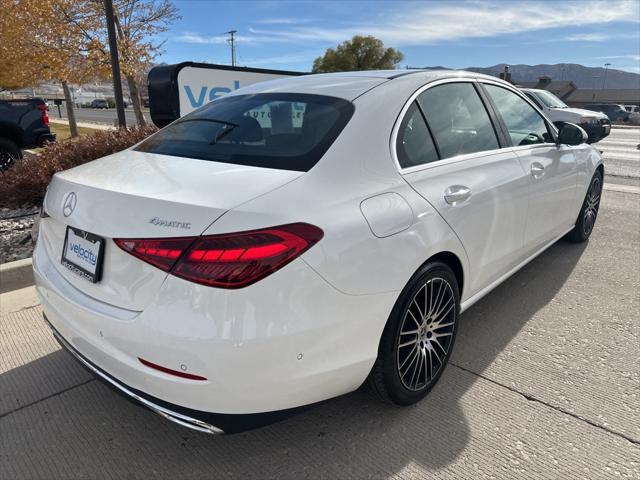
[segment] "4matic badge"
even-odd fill
[[[154,217],[150,219],[149,223],[156,226],[173,228],[186,229],[191,229],[191,222],[185,222],[170,220],[162,219],[158,217]]]

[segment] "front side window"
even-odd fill
[[[518,95],[504,88],[493,85],[485,84],[484,86],[495,105],[505,124],[513,144],[515,146],[549,143],[553,142],[552,138],[548,130],[546,122],[534,108]]]
[[[403,119],[398,132],[397,141],[397,152],[399,163],[402,168],[407,168],[438,160],[437,152],[423,116],[414,100]]]
[[[494,129],[488,114],[477,92],[471,83],[452,83],[435,86],[425,91],[418,96],[419,105],[425,113],[426,119],[442,159],[466,154],[491,150],[500,148]]]
[[[527,97],[537,106],[542,109],[543,107],[540,100],[532,93],[528,92],[524,92]]]
[[[538,91],[536,94],[539,99],[543,103],[549,108],[555,108],[562,109],[569,107],[563,102],[558,97],[551,93],[547,91]]]
[[[354,107],[351,102],[338,98],[311,94],[266,93],[250,95],[229,95],[212,102],[169,125],[137,146],[137,151],[251,166],[300,171],[307,171],[317,163],[338,136],[353,114]]]

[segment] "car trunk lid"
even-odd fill
[[[128,150],[54,175],[49,187],[44,207],[49,217],[41,221],[39,238],[59,273],[72,285],[91,297],[109,304],[140,312],[151,300],[168,274],[123,251],[113,242],[112,238],[161,238],[197,236],[229,209],[281,186],[300,176],[300,172],[252,167],[145,153]],[[79,229],[104,239],[101,280],[95,284],[61,264],[67,227]]]

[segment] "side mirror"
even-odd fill
[[[579,145],[588,142],[588,136],[586,132],[580,127],[572,123],[567,122],[560,128],[558,136],[558,144],[575,145]]]

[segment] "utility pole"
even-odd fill
[[[114,19],[113,5],[112,0],[104,0],[106,18],[108,34],[111,63],[114,89],[114,95],[117,113],[119,127],[126,127],[126,121],[124,107],[121,79],[116,33]]]
[[[604,66],[605,66],[604,79],[603,77],[602,89],[606,88],[605,87],[605,84],[606,80],[608,67],[611,66],[611,63],[605,63]]]
[[[236,54],[235,39],[235,35],[237,32],[236,30],[232,30],[227,32],[230,36],[227,42],[230,43],[231,49],[231,65],[234,66],[236,65]]]

